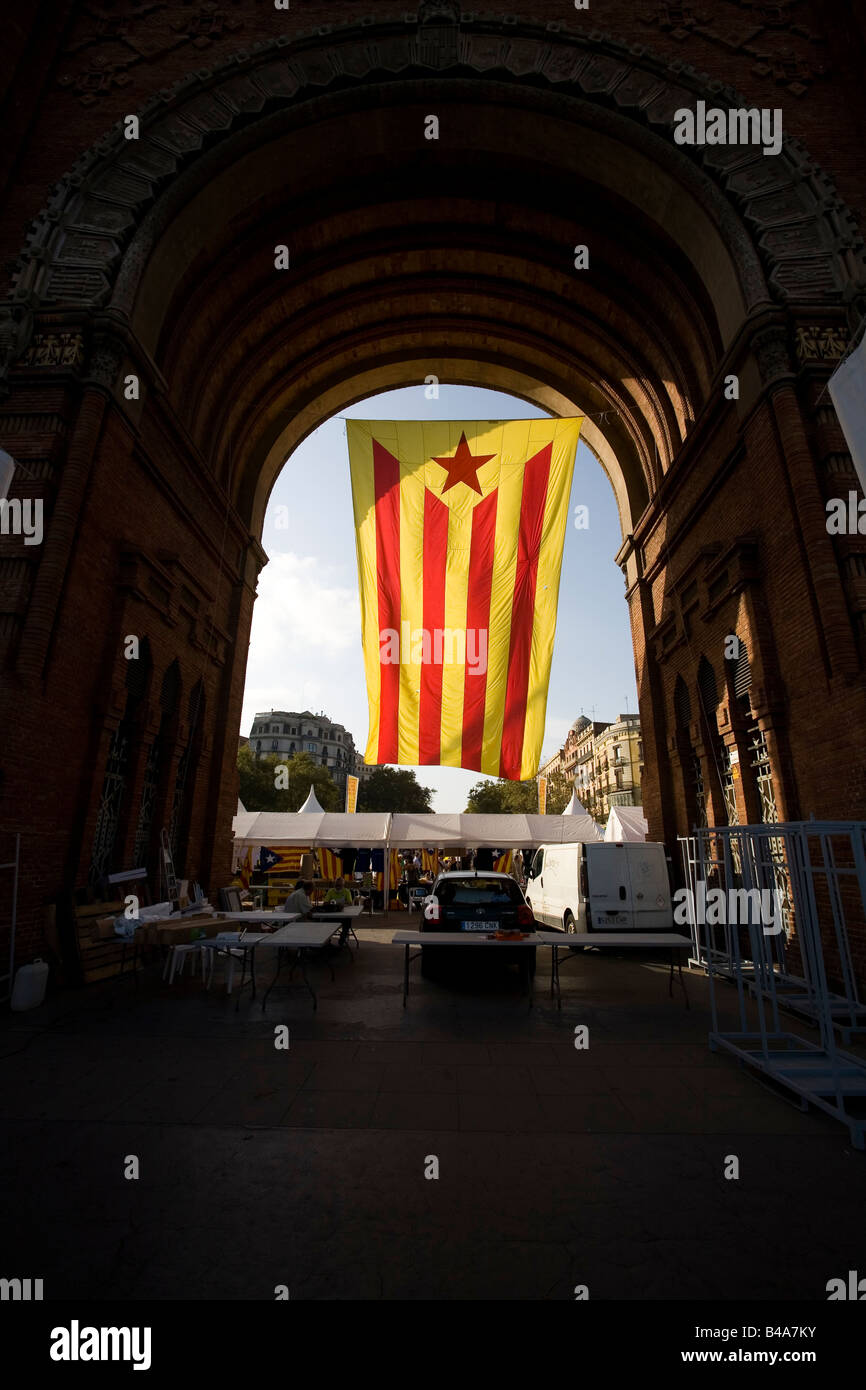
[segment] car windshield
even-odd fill
[[[442,904],[498,906],[517,905],[523,903],[523,896],[516,882],[508,879],[488,879],[470,877],[459,880],[445,880],[437,886],[436,895]]]

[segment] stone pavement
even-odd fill
[[[563,1010],[558,1014],[547,994],[549,956],[540,951],[535,1007],[529,1012],[512,970],[492,971],[487,978],[423,980],[415,964],[408,1010],[401,1008],[402,950],[386,944],[402,917],[361,927],[361,951],[335,958],[335,983],[323,965],[312,967],[320,1005],[315,1015],[303,988],[275,988],[264,1016],[259,1005],[270,962],[261,957],[257,1001],[203,992],[197,978],[164,985],[154,964],[135,990],[129,979],[58,995],[35,1013],[6,1016],[0,1025],[2,1276],[43,1277],[46,1298],[273,1299],[276,1284],[288,1284],[291,1299],[572,1299],[575,1285],[586,1284],[592,1299],[824,1299],[827,1280],[863,1266],[866,1156],[851,1149],[847,1131],[819,1112],[805,1113],[767,1089],[732,1058],[708,1052],[708,986],[703,974],[688,972],[689,1012],[678,988],[668,997],[667,968],[642,957],[587,952],[563,967]],[[284,1022],[290,1029],[289,1051],[274,1050],[274,1027]],[[577,1024],[589,1026],[589,1050],[574,1049]],[[723,1179],[725,1158],[740,1160],[739,1181]],[[123,1177],[129,1155],[139,1159],[139,1180]],[[734,990],[722,985],[721,997],[733,1023]],[[423,1176],[432,1156],[439,1160],[439,1180]]]

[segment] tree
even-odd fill
[[[561,815],[569,803],[574,789],[572,780],[561,770],[557,770],[548,776],[547,783],[547,797],[546,810],[548,814]]]
[[[537,785],[535,781],[518,782],[506,779],[480,781],[469,790],[466,813],[509,814],[532,814],[538,812],[538,798]]]
[[[333,781],[326,767],[316,763],[309,754],[301,752],[288,757],[273,753],[256,759],[247,744],[238,751],[239,791],[240,800],[248,811],[285,811],[296,812],[305,801],[311,786],[324,811],[336,811],[343,808],[343,794]]]
[[[359,788],[358,811],[380,811],[396,813],[420,813],[432,811],[432,789],[420,785],[417,781],[414,771],[410,769],[400,769],[388,766],[379,766],[366,779],[362,779]]]

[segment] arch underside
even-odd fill
[[[596,33],[589,39],[520,22],[516,30],[466,16],[458,26],[348,27],[243,54],[219,73],[205,72],[143,108],[140,142],[113,135],[83,159],[32,234],[15,289],[50,309],[88,299],[128,326],[196,447],[253,531],[259,530],[269,489],[289,452],[325,415],[374,390],[434,374],[515,391],[556,410],[588,415],[583,435],[602,462],[616,491],[623,534],[629,534],[719,383],[721,365],[749,318],[802,291],[795,252],[828,253],[816,176],[793,145],[772,162],[753,149],[685,153],[671,140],[674,110],[704,87]],[[80,262],[98,230],[103,246],[99,268]],[[289,248],[290,270],[274,270],[274,247]],[[773,232],[786,217],[797,222],[797,239]],[[438,140],[423,138],[429,113],[439,120]],[[588,247],[589,270],[575,269],[574,251]],[[843,274],[834,266],[832,294],[841,296]]]
[[[133,325],[168,383],[174,408],[254,529],[260,526],[264,502],[282,463],[306,432],[332,411],[373,390],[435,376],[515,389],[557,411],[589,415],[585,436],[611,476],[627,535],[709,396],[720,357],[746,307],[736,271],[715,227],[697,203],[665,219],[662,208],[675,202],[672,179],[609,137],[551,116],[530,149],[503,148],[502,134],[514,112],[488,93],[480,109],[452,87],[426,96],[440,111],[440,141],[423,141],[424,107],[415,103],[360,111],[348,109],[345,93],[312,126],[302,123],[258,142],[191,195],[164,227],[130,307]],[[628,183],[655,187],[660,223],[627,199]],[[289,270],[274,269],[275,247],[288,248]],[[577,247],[587,247],[588,268],[575,267]],[[461,131],[459,142],[445,143],[446,130]],[[713,281],[720,312],[705,286]]]

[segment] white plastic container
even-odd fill
[[[24,1011],[41,1005],[44,1000],[49,970],[49,964],[38,957],[33,963],[21,967],[16,974],[10,1005],[13,1011]]]

